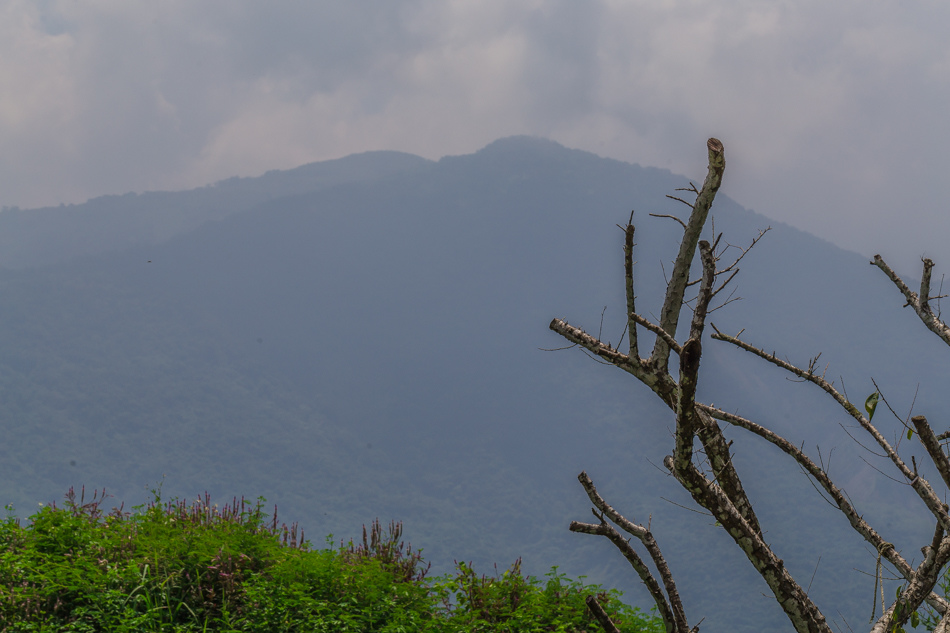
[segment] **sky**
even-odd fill
[[[540,136],[603,156],[704,178],[708,136],[724,141],[728,165],[722,191],[747,207],[867,256],[879,252],[906,274],[919,276],[920,256],[934,257],[939,271],[950,271],[950,217],[942,190],[950,160],[950,4],[933,0],[732,0],[728,3],[692,0],[325,0],[321,1],[181,0],[0,0],[0,204],[25,208],[75,202],[106,194],[191,188],[236,175],[247,176],[370,150],[399,150],[431,158],[474,152],[498,138],[518,134]]]

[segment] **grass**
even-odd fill
[[[43,507],[23,525],[10,514],[0,525],[0,633],[129,631],[194,632],[437,632],[578,632],[600,630],[585,606],[585,597],[594,594],[623,633],[664,631],[661,621],[621,602],[620,593],[569,579],[554,568],[542,579],[522,575],[519,560],[506,571],[489,576],[477,574],[468,564],[457,562],[455,573],[428,579],[429,565],[402,540],[402,525],[392,522],[385,532],[377,521],[360,541],[314,550],[295,525],[288,526],[263,510],[263,498],[254,503],[235,499],[219,508],[207,495],[190,503],[177,500],[163,502],[158,491],[152,503],[125,512],[121,506],[105,513],[102,496],[96,493],[90,500],[70,489],[62,506]]]

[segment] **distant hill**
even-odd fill
[[[344,158],[306,165],[286,171],[272,171],[255,178],[232,178],[201,188],[179,192],[153,192],[98,197],[83,204],[25,210],[6,207],[0,215],[0,267],[19,268],[67,261],[78,256],[104,253],[163,242],[173,236],[190,231],[205,223],[255,206],[270,199],[317,191],[343,183],[372,182],[422,168],[432,161],[400,152],[379,151],[353,155]]]
[[[604,540],[568,533],[568,522],[588,516],[588,503],[574,477],[585,468],[614,506],[651,525],[685,593],[691,623],[705,616],[703,631],[748,631],[787,627],[779,610],[733,544],[705,517],[676,506],[692,504],[658,466],[671,450],[671,417],[641,385],[573,350],[544,351],[564,345],[546,326],[557,315],[617,342],[623,330],[621,234],[617,227],[636,209],[639,305],[644,314],[658,311],[664,270],[675,253],[680,227],[648,213],[683,214],[684,206],[665,197],[689,181],[668,171],[608,160],[541,139],[513,136],[471,154],[432,161],[393,152],[374,152],[187,191],[106,197],[71,207],[0,212],[0,430],[0,496],[23,515],[72,486],[105,487],[120,500],[140,503],[161,480],[165,495],[264,495],[313,539],[353,537],[375,517],[403,520],[406,534],[442,570],[465,558],[484,571],[523,556],[531,574],[559,564],[565,572],[631,590],[631,598],[646,605],[646,595],[621,557]],[[771,223],[774,228],[746,258],[736,286],[743,299],[712,314],[713,323],[800,363],[821,352],[856,401],[873,392],[872,375],[903,414],[917,391],[916,411],[938,411],[947,357],[883,277],[864,258],[756,214],[721,195],[714,208],[715,226],[729,243],[743,246]],[[709,343],[702,366],[700,392],[707,401],[746,414],[827,457],[834,447],[832,471],[889,540],[917,548],[933,528],[903,487],[873,473],[888,466],[866,453],[839,427],[849,421],[819,394],[724,345]],[[750,437],[727,431],[770,538],[796,577],[807,583],[822,556],[811,590],[829,617],[867,618],[874,580],[853,570],[873,571],[874,557],[791,463]],[[894,436],[902,427],[884,419],[881,424]]]

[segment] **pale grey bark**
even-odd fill
[[[732,280],[747,249],[730,265],[717,270],[717,235],[714,244],[698,240],[722,180],[725,162],[723,145],[715,138],[707,142],[709,166],[705,183],[692,204],[678,198],[692,209],[687,222],[677,219],[684,228],[683,237],[666,290],[658,324],[652,322],[635,312],[635,286],[633,276],[634,229],[631,218],[624,230],[624,258],[629,342],[626,354],[561,319],[553,319],[549,328],[600,358],[628,372],[652,390],[675,414],[673,453],[662,461],[698,505],[709,511],[740,548],[768,585],[796,632],[831,632],[821,611],[785,568],[783,561],[764,540],[762,530],[732,462],[729,446],[717,420],[747,431],[775,445],[795,461],[825,491],[856,532],[907,581],[896,600],[885,609],[870,631],[882,633],[903,625],[925,601],[943,617],[937,629],[950,633],[950,602],[932,591],[950,558],[950,511],[931,484],[918,473],[916,462],[908,467],[897,451],[859,409],[815,371],[815,360],[805,370],[713,327],[712,339],[727,342],[816,385],[834,399],[874,440],[936,519],[933,541],[921,549],[925,559],[915,568],[857,512],[843,491],[832,481],[827,472],[795,445],[760,424],[696,401],[705,326],[712,299]],[[691,630],[670,570],[650,530],[625,518],[602,498],[585,472],[578,477],[594,507],[598,523],[571,522],[570,530],[608,537],[622,552],[651,592],[669,633],[685,633]],[[878,255],[873,262],[892,280],[927,327],[950,345],[950,330],[931,308],[930,282],[933,262],[925,259],[920,292],[913,293]],[[936,435],[923,415],[912,418],[919,438],[945,484],[950,488],[950,459],[939,443],[948,434]],[[651,357],[639,357],[638,326],[656,335]],[[688,337],[680,344],[675,337],[683,309],[692,309]],[[638,540],[647,551],[655,573],[614,525]],[[689,273],[698,246],[702,271],[698,280],[689,281]],[[675,379],[669,372],[670,353],[678,356],[679,372]],[[699,286],[689,303],[686,299],[687,289]],[[697,439],[705,459],[695,458]]]
[[[950,529],[950,516],[945,506],[933,489],[930,483],[907,465],[878,429],[841,393],[835,389],[831,383],[815,373],[813,369],[804,370],[765,351],[748,344],[734,337],[723,334],[718,331],[711,338],[730,343],[792,373],[802,379],[815,384],[832,397],[877,443],[921,498],[946,531]]]
[[[710,138],[707,143],[709,161],[707,174],[704,184],[692,206],[693,210],[688,221],[670,279],[660,316],[660,328],[675,336],[691,265],[700,235],[717,192],[720,187],[725,166],[724,147],[718,139]],[[655,344],[651,361],[658,367],[668,368],[669,350],[662,339],[658,339]]]
[[[598,524],[588,524],[575,521],[570,524],[571,531],[603,535],[614,543],[635,569],[654,599],[668,633],[689,631],[682,603],[673,577],[658,545],[649,529],[625,518],[601,497],[586,472],[582,472],[578,478],[595,508],[594,515],[600,520]],[[626,532],[639,540],[645,547],[658,571],[663,584],[662,588],[640,556],[605,518],[609,518]]]
[[[950,327],[934,314],[930,306],[930,282],[934,262],[929,259],[923,259],[923,269],[920,290],[919,294],[912,291],[903,281],[884,261],[880,255],[875,255],[870,263],[881,269],[903,294],[906,300],[905,306],[909,306],[913,308],[925,326],[942,339],[946,344],[950,345]]]
[[[698,406],[713,417],[749,431],[771,443],[793,458],[827,493],[855,530],[886,560],[892,564],[899,574],[907,580],[911,580],[914,570],[892,544],[884,540],[882,536],[859,515],[843,491],[833,482],[824,469],[820,467],[799,448],[784,438],[765,428],[740,416],[706,405]],[[926,599],[929,605],[942,614],[948,612],[948,602],[943,598],[931,593]],[[938,546],[943,533],[939,528],[935,542],[930,547]]]
[[[621,633],[611,620],[606,612],[593,595],[588,595],[585,600],[588,607],[604,629],[606,633]]]
[[[937,625],[934,630],[934,633],[950,633],[950,612],[946,612],[943,616],[939,621]]]
[[[950,460],[939,444],[939,441],[930,426],[925,416],[915,416],[910,419],[914,425],[921,442],[924,446],[934,463],[946,486],[950,487]]]
[[[625,234],[624,251],[626,304],[628,319],[627,329],[629,357],[639,359],[638,338],[636,324],[634,317],[636,313],[634,279],[634,244],[635,228],[632,223],[633,213],[631,212],[630,219],[624,230]]]

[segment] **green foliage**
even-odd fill
[[[872,419],[876,409],[878,403],[880,398],[880,392],[874,392],[866,398],[865,407],[868,414],[868,422]]]
[[[665,630],[660,618],[648,616],[620,601],[620,592],[613,590],[606,592],[596,585],[586,586],[579,580],[570,580],[555,567],[548,573],[544,582],[532,577],[526,578],[520,574],[520,559],[503,573],[494,577],[478,576],[471,567],[463,562],[456,562],[457,574],[444,576],[434,584],[435,593],[439,596],[448,617],[440,630],[458,632],[478,631],[489,632],[535,632],[550,631],[567,632],[601,630],[584,603],[586,595],[594,594],[618,628],[625,633],[642,631],[659,632]]]
[[[237,631],[248,632],[303,631],[400,633],[414,631],[589,631],[597,628],[584,603],[585,596],[594,593],[623,632],[662,632],[662,622],[620,602],[620,594],[568,579],[554,568],[544,581],[520,575],[520,561],[496,577],[477,576],[468,564],[457,563],[457,573],[427,580],[428,565],[401,540],[401,524],[391,523],[385,534],[377,521],[359,543],[313,550],[295,525],[289,527],[264,514],[262,498],[252,505],[242,498],[218,508],[207,495],[189,504],[178,500],[163,503],[157,492],[153,502],[124,513],[120,507],[104,514],[98,493],[88,502],[70,490],[62,507],[42,507],[24,528],[12,515],[0,523],[0,633],[131,631]]]
[[[902,585],[897,587],[895,595],[898,601],[895,607],[891,626],[890,633],[906,633],[906,629],[897,623],[906,615],[906,605],[900,601],[900,596],[905,586]],[[921,620],[919,613],[915,611],[909,614],[909,620],[912,628],[916,628],[920,624]]]
[[[940,615],[933,608],[928,606],[925,613],[919,617],[919,622],[929,631],[933,631],[936,627],[940,620]],[[943,573],[934,590],[937,593],[946,597],[950,597],[950,569],[946,569]]]

